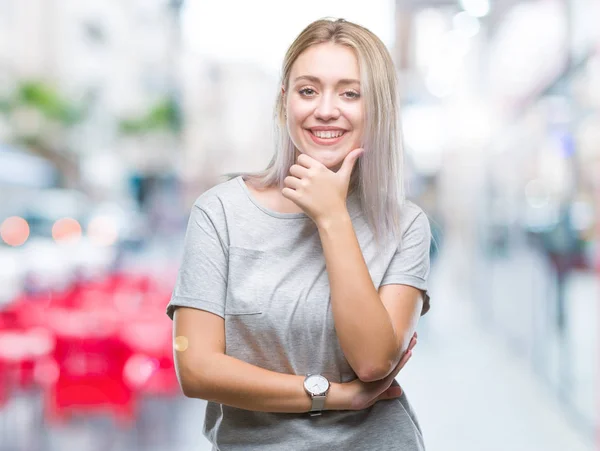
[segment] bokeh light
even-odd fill
[[[4,220],[0,226],[0,235],[4,242],[10,246],[19,246],[25,243],[29,237],[30,229],[26,220],[17,216],[13,216]]]
[[[77,241],[81,238],[82,232],[81,226],[78,221],[72,218],[62,218],[55,222],[52,228],[52,236],[56,242],[60,243]]]
[[[124,378],[131,387],[139,387],[146,383],[159,367],[159,363],[157,360],[142,354],[135,354],[129,358],[125,365],[123,372]]]
[[[487,15],[490,11],[490,4],[488,0],[460,0],[460,4],[467,13],[475,17],[483,17]]]
[[[189,342],[187,338],[183,336],[177,336],[174,341],[174,348],[175,350],[180,352],[184,351],[188,348]]]
[[[108,216],[97,216],[90,221],[87,228],[87,233],[88,237],[93,244],[100,246],[111,246],[117,241],[118,235],[117,225],[115,220]]]
[[[477,35],[480,29],[480,24],[477,18],[472,16],[463,10],[462,12],[456,14],[453,18],[453,25],[456,30],[468,37],[473,37]]]

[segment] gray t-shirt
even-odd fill
[[[175,306],[191,307],[214,313],[225,319],[226,354],[271,371],[300,375],[320,372],[332,382],[348,382],[357,378],[343,354],[336,335],[331,307],[329,282],[318,231],[312,220],[303,213],[278,213],[263,207],[252,195],[242,178],[238,176],[203,193],[193,205],[185,238],[183,259],[167,313],[172,319]],[[415,451],[424,449],[422,434],[416,417],[405,395],[397,399],[377,402],[372,407],[359,411],[326,411],[316,418],[305,414],[255,412],[208,402],[203,432],[217,450],[227,451],[314,450],[392,450]],[[350,195],[347,204],[357,237],[375,287],[390,284],[411,285],[426,292],[424,312],[430,307],[426,290],[429,271],[430,227],[427,217],[419,207],[407,201],[401,210],[402,244],[390,243],[379,250],[361,209],[357,196]]]

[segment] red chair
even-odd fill
[[[3,369],[3,384],[5,388],[4,392],[7,393],[9,385],[13,389],[27,389],[32,387],[35,381],[34,375],[36,363],[41,359],[51,354],[54,348],[54,337],[50,331],[38,325],[36,304],[32,302],[27,305],[22,302],[16,302],[7,309],[0,313],[0,365]]]
[[[46,419],[51,422],[65,421],[74,413],[83,414],[110,413],[123,426],[131,425],[135,418],[137,396],[178,394],[179,388],[173,362],[171,323],[164,315],[164,307],[168,301],[172,284],[148,275],[116,273],[103,279],[90,281],[80,281],[64,290],[20,297],[0,311],[0,405],[9,398],[11,388],[29,388],[35,384],[43,388]]]
[[[9,395],[9,372],[7,367],[4,362],[0,362],[0,409],[4,407],[8,401],[10,396]]]
[[[178,393],[179,387],[174,366],[172,344],[172,334],[170,321],[165,317],[166,321],[162,320],[162,316],[157,316],[147,313],[145,319],[143,316],[133,319],[121,328],[120,337],[134,352],[128,361],[124,369],[124,377],[128,384],[138,393],[144,395],[173,395]]]
[[[130,426],[135,418],[135,399],[132,389],[124,382],[123,369],[131,354],[129,348],[118,338],[115,328],[117,323],[94,311],[54,311],[49,317],[49,321],[57,333],[56,347],[53,357],[58,369],[57,380],[46,388],[45,399],[45,413],[48,420],[52,422],[63,421],[76,412],[85,414],[104,413],[112,414],[121,426]],[[60,320],[62,330],[56,329]]]

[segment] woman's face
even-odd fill
[[[364,125],[364,109],[360,87],[360,75],[358,62],[353,50],[345,46],[331,43],[324,43],[309,47],[297,58],[292,67],[286,95],[287,128],[292,141],[299,152],[304,153],[319,161],[332,170],[337,170],[347,155],[361,145]]]

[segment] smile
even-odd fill
[[[325,145],[332,145],[338,143],[343,137],[346,133],[346,130],[339,129],[331,130],[317,130],[309,129],[307,131],[311,138],[316,144]]]

